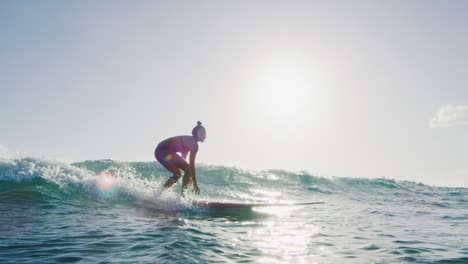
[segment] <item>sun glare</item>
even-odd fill
[[[261,103],[261,107],[263,111],[281,118],[285,117],[289,117],[302,111],[305,105],[306,101],[307,82],[304,74],[295,67],[291,66],[285,66],[274,69],[261,80],[259,100]]]

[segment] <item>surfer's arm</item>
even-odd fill
[[[190,160],[189,168],[191,173],[190,174],[190,178],[191,176],[194,187],[194,191],[197,195],[198,194],[200,193],[196,178],[195,165],[195,160],[198,150],[198,144],[194,149],[190,151],[190,157],[189,162]]]
[[[195,175],[195,170],[193,170],[193,172],[191,176],[192,176],[192,181],[194,186],[194,190],[193,191],[197,194],[201,193],[200,192],[197,182]]]

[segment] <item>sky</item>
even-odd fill
[[[318,176],[381,178],[415,181],[438,186],[468,186],[468,35],[468,2],[464,1],[89,1],[0,1],[0,149],[5,152],[66,161],[109,159],[128,161],[152,161],[154,149],[158,142],[171,136],[189,134],[199,119],[207,129],[207,139],[201,144],[196,162],[252,169],[279,169],[309,172]]]

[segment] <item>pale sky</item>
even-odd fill
[[[207,129],[207,140],[199,146],[198,162],[252,169],[275,168],[289,170],[304,170],[319,176],[386,178],[415,181],[438,186],[468,186],[468,1],[408,1],[0,1],[0,141],[1,149],[43,158],[73,161],[108,159],[131,161],[151,161],[156,143],[170,136],[189,134],[199,119]]]

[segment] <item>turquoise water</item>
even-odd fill
[[[434,187],[412,182],[405,182],[383,179],[329,178],[316,177],[304,172],[289,172],[280,170],[252,171],[229,167],[201,165],[197,168],[201,197],[189,193],[186,200],[179,199],[180,183],[163,193],[160,189],[169,175],[156,162],[133,162],[129,163],[106,160],[69,164],[32,158],[0,159],[0,263],[56,263],[69,262],[92,263],[468,263],[468,189]],[[191,198],[212,201],[261,203],[282,203],[322,201],[326,204],[302,206],[274,207],[247,209],[207,209],[191,206]]]

